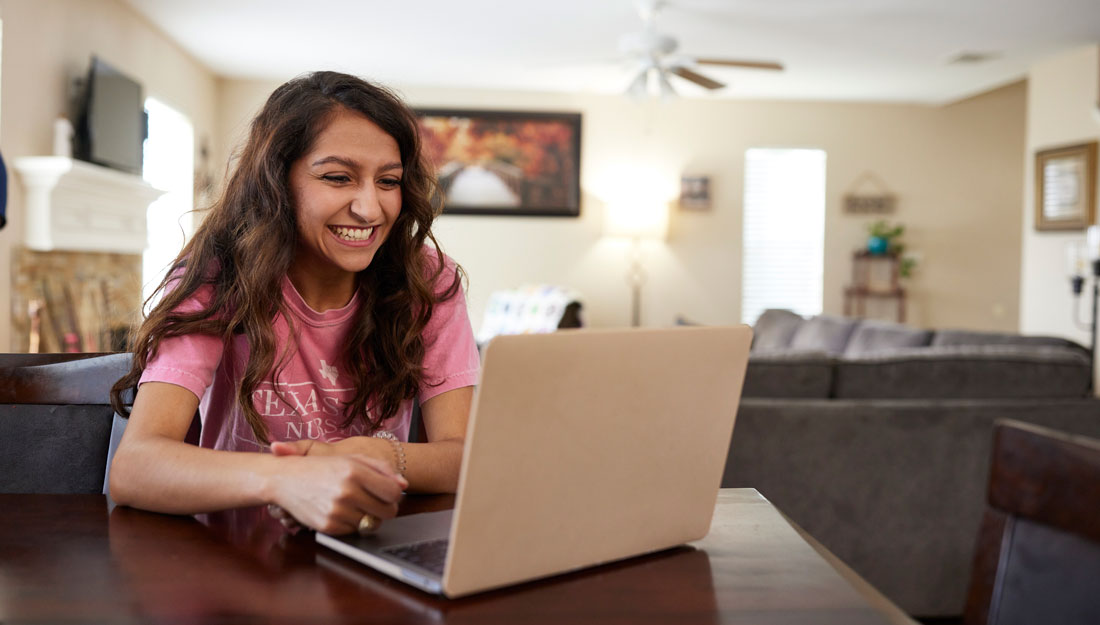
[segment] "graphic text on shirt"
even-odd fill
[[[354,396],[355,388],[327,388],[310,381],[298,383],[280,383],[275,387],[269,382],[263,383],[252,395],[255,408],[272,428],[272,433],[284,440],[315,439],[324,439],[340,429],[345,417],[345,403]],[[363,435],[366,430],[366,423],[362,420],[357,420],[342,431],[345,436]],[[336,377],[335,368],[331,366],[332,378]],[[322,363],[322,373],[326,365]]]

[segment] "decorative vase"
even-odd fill
[[[885,237],[872,236],[868,238],[867,247],[868,252],[873,255],[884,255],[887,253],[889,246],[889,242]]]

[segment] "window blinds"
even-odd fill
[[[822,312],[826,152],[816,149],[771,149],[753,148],[746,151],[743,229],[742,322],[752,324],[767,308],[785,308],[806,316]]]

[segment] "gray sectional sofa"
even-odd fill
[[[952,616],[962,614],[974,545],[984,505],[993,422],[1002,417],[1100,438],[1100,401],[1092,395],[1089,351],[1066,339],[951,330],[930,331],[889,323],[823,316],[806,319],[787,311],[768,311],[757,321],[751,357],[722,486],[753,487],[912,616]]]

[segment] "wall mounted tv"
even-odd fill
[[[144,141],[147,136],[147,116],[144,106],[144,98],[142,85],[94,56],[78,100],[73,148],[76,158],[138,175],[142,174]]]

